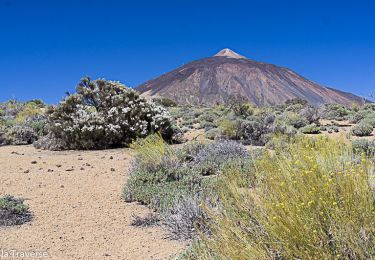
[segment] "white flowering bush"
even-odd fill
[[[53,138],[58,140],[59,147],[48,147],[51,142],[43,139],[38,146],[49,149],[102,149],[125,146],[132,142],[135,138],[147,136],[150,133],[157,131],[162,131],[166,128],[170,127],[170,118],[168,112],[162,107],[148,101],[134,90],[129,88],[118,82],[101,79],[93,80],[87,77],[82,79],[76,89],[76,93],[68,95],[58,106],[50,107],[48,111],[49,129],[50,133],[47,138]],[[44,141],[47,147],[42,146]]]

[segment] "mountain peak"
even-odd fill
[[[228,48],[226,48],[222,50],[215,55],[213,56],[221,56],[233,58],[239,59],[244,58],[246,59],[247,58],[233,51]]]
[[[281,67],[248,59],[236,53],[229,49],[223,49],[213,57],[209,58],[203,58],[186,64],[159,77],[146,82],[135,89],[139,91],[145,96],[152,98],[167,98],[172,100],[181,105],[213,106],[219,104],[227,105],[233,99],[241,98],[257,106],[281,104],[290,99],[297,98],[306,100],[311,104],[317,106],[327,103],[336,103],[347,105],[361,102],[360,98],[351,94],[321,86],[299,75],[291,70]]]

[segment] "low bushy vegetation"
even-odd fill
[[[11,100],[0,104],[0,145],[20,145],[31,144],[46,133],[46,118],[44,115],[45,106],[43,102],[38,100],[35,100],[27,102],[20,102],[15,100]]]
[[[234,170],[224,171],[218,186],[220,206],[218,211],[209,210],[208,214],[212,220],[209,235],[201,234],[201,240],[197,242],[186,253],[183,257],[193,259],[371,259],[375,256],[374,231],[375,222],[374,185],[374,165],[365,156],[354,153],[351,146],[337,141],[324,138],[315,139],[299,138],[286,146],[276,147],[275,152],[265,153],[255,164],[252,170],[256,177],[256,181]]]
[[[7,226],[18,225],[22,224],[31,220],[31,214],[27,205],[24,204],[22,199],[13,197],[14,196],[6,195],[0,197],[0,226]]]
[[[314,122],[313,124],[307,125],[301,128],[301,132],[305,134],[318,134],[320,133],[320,129]]]
[[[358,137],[365,136],[370,136],[373,130],[373,127],[369,124],[365,122],[360,122],[360,123],[352,127],[351,132],[354,136],[360,136]]]
[[[357,153],[360,154],[364,153],[370,159],[374,159],[375,153],[375,142],[373,139],[372,141],[365,139],[357,139],[359,140],[354,140],[352,143],[353,150]]]
[[[249,154],[245,148],[240,144],[230,141],[219,141],[207,144],[198,142],[187,144],[180,148],[174,148],[165,143],[161,137],[157,135],[152,135],[144,139],[141,139],[130,146],[137,152],[131,171],[129,178],[125,186],[123,194],[125,200],[129,202],[136,201],[148,205],[153,209],[158,212],[168,228],[171,231],[172,237],[185,239],[190,238],[195,234],[195,224],[202,226],[206,218],[199,206],[202,201],[209,200],[214,203],[213,194],[215,191],[214,187],[218,176],[223,169],[230,163],[237,163],[244,167],[244,160],[249,158]]]
[[[352,113],[351,109],[342,105],[336,104],[328,104],[324,106],[323,106],[321,110],[322,118],[330,120],[336,120],[340,121],[349,119]]]
[[[87,77],[82,79],[76,89],[76,93],[70,94],[56,106],[51,106],[47,112],[48,116],[48,123],[49,135],[38,142],[37,146],[43,148],[56,150],[63,149],[101,149],[126,146],[139,137],[144,137],[151,133],[171,127],[170,119],[167,111],[162,107],[148,101],[132,89],[126,87],[119,82],[109,81],[103,79],[93,80]]]

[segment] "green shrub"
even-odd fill
[[[355,124],[359,122],[372,112],[368,111],[369,110],[359,110],[359,111],[355,113],[349,118],[349,122],[351,123],[355,123]]]
[[[23,200],[9,195],[5,195],[0,197],[0,226],[5,226],[18,225],[22,224],[31,220],[31,214],[27,205],[23,204]]]
[[[269,139],[269,135],[272,131],[275,120],[276,119],[274,115],[266,112],[258,114],[256,117],[250,117],[245,120],[238,120],[237,123],[236,139],[241,140],[244,144],[251,145],[259,145],[263,146],[267,143]]]
[[[370,136],[373,130],[373,127],[371,125],[364,122],[360,122],[360,123],[356,125],[351,128],[351,133],[355,136]]]
[[[318,134],[320,133],[320,129],[317,125],[313,123],[313,124],[308,125],[300,129],[302,133],[307,134]]]
[[[334,125],[330,126],[328,126],[327,129],[328,133],[330,133],[335,132],[335,133],[339,132],[339,127]]]
[[[323,107],[322,108],[322,118],[330,120],[343,120],[347,119],[351,112],[348,108],[342,105],[336,104],[327,104]]]
[[[374,111],[375,111],[375,103],[367,103],[363,106],[363,110]]]
[[[297,114],[288,114],[287,119],[288,124],[289,124],[296,128],[297,129],[301,128],[309,124],[309,122],[306,118],[301,116]]]
[[[123,195],[126,201],[137,201],[149,205],[154,209],[162,212],[171,207],[176,197],[185,195],[194,190],[200,187],[191,184],[199,177],[188,167],[181,167],[184,160],[176,150],[167,145],[159,135],[152,135],[144,139],[141,139],[131,146],[137,153],[129,178],[125,186]]]
[[[375,143],[374,141],[370,141],[366,139],[360,139],[356,140],[353,140],[352,143],[353,150],[357,153],[364,153],[367,155],[365,156],[373,157],[375,154]]]
[[[235,139],[236,137],[237,129],[236,122],[232,121],[227,118],[225,118],[219,121],[218,127],[220,131],[220,135],[225,138],[230,139]]]
[[[286,147],[277,148],[275,153],[268,153],[255,163],[255,172],[258,182],[251,186],[247,177],[234,171],[225,171],[219,185],[221,206],[219,212],[210,211],[209,216],[214,220],[210,226],[211,235],[202,235],[200,241],[184,256],[193,259],[372,259],[375,253],[375,239],[374,235],[375,217],[374,190],[369,183],[373,183],[373,165],[363,158],[358,160],[351,147],[334,140],[323,138],[315,140],[304,138],[291,143]]]
[[[221,131],[219,131],[221,130],[217,128],[213,128],[208,130],[205,132],[206,139],[207,138],[211,140],[213,140],[220,136]]]
[[[76,93],[69,95],[55,107],[50,107],[48,114],[48,128],[51,134],[49,138],[53,137],[61,141],[63,145],[62,149],[102,149],[126,146],[138,137],[144,137],[151,133],[158,131],[170,126],[170,119],[168,113],[164,108],[146,100],[135,91],[117,82],[100,79],[92,81],[90,78],[83,78],[76,89]]]
[[[249,103],[247,99],[244,97],[240,95],[229,95],[224,102],[225,102],[227,107],[229,107],[229,110],[233,112],[236,116],[240,117],[245,118],[254,114],[255,110],[253,104]]]
[[[168,98],[157,98],[152,100],[154,101],[154,102],[159,105],[166,107],[176,107],[178,105],[175,101]]]
[[[208,113],[205,113],[199,116],[198,120],[200,121],[198,122],[204,122],[204,121],[212,123],[216,121],[218,118],[219,117],[215,114],[211,112],[206,112]]]
[[[290,137],[296,135],[297,133],[297,132],[296,128],[290,125],[286,122],[285,122],[283,118],[277,118],[272,127],[272,128],[271,132],[275,135],[286,135]]]
[[[318,109],[314,107],[308,106],[309,107],[304,107],[299,113],[299,115],[306,119],[310,125],[311,124],[314,123],[319,124],[319,120],[321,115],[320,114]]]
[[[17,124],[7,129],[5,136],[6,136],[6,144],[19,145],[24,145],[31,144],[35,141],[36,141],[38,137],[36,132],[30,127],[24,124]]]
[[[286,106],[299,105],[303,106],[304,107],[308,105],[308,101],[300,98],[291,98],[293,99],[289,99],[284,102]]]
[[[372,114],[369,114],[360,121],[361,122],[371,125],[374,129],[375,125],[375,113],[370,113]]]
[[[213,128],[217,128],[219,126],[215,123],[206,121],[204,121],[200,123],[201,128],[202,128],[206,131],[207,131]]]

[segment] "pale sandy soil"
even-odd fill
[[[125,203],[121,198],[122,187],[127,177],[127,173],[131,159],[131,153],[125,149],[101,151],[72,151],[56,152],[37,150],[30,146],[8,146],[0,148],[0,195],[7,194],[24,197],[34,216],[32,221],[21,226],[14,227],[0,228],[0,249],[7,250],[13,249],[26,250],[48,251],[49,259],[59,259],[63,260],[80,259],[163,259],[174,258],[185,247],[183,243],[166,239],[167,234],[160,227],[140,228],[131,226],[132,214],[143,215],[148,214],[148,209],[141,205]]]

